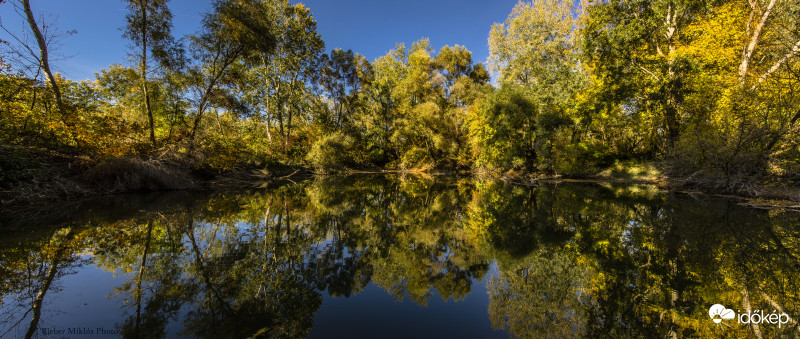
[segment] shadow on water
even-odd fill
[[[399,318],[394,329],[356,319],[336,323],[352,336],[379,334],[383,337],[450,333],[454,335],[478,333],[525,338],[550,337],[795,337],[800,335],[797,321],[800,314],[800,214],[744,208],[727,199],[660,193],[652,187],[631,185],[552,185],[526,187],[475,178],[394,176],[324,177],[249,192],[183,193],[105,197],[76,204],[55,205],[0,216],[0,337],[53,337],[103,334],[135,338],[174,337],[286,337],[325,336],[328,313],[322,302],[382,298],[368,290],[377,290],[394,301],[370,303],[373,313],[397,316],[393,308],[409,303],[419,306],[408,312],[468,312],[484,322],[404,322]],[[757,312],[783,314],[784,323],[739,324],[739,318],[714,322],[709,316],[710,305],[724,304],[738,315]],[[99,297],[108,300],[93,311],[76,311],[73,290],[82,298]],[[349,312],[346,306],[333,312]]]

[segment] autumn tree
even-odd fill
[[[677,51],[680,45],[687,42],[686,27],[708,10],[706,1],[633,1],[601,2],[588,7],[588,15],[583,32],[583,53],[587,63],[604,82],[609,95],[630,114],[652,116],[652,129],[662,137],[664,144],[652,146],[658,149],[671,149],[680,136],[682,119],[690,113],[684,110],[684,104],[689,93],[684,80],[691,67]]]
[[[770,1],[748,0],[745,12],[747,13],[744,25],[744,43],[740,45],[741,53],[738,70],[739,90],[749,97],[755,98],[752,105],[730,107],[735,111],[740,109],[742,115],[752,112],[753,118],[740,121],[740,126],[756,125],[761,131],[753,137],[760,137],[762,152],[769,154],[774,152],[783,153],[794,148],[792,142],[788,145],[780,145],[785,140],[791,140],[789,136],[797,133],[797,123],[800,119],[800,94],[796,90],[800,84],[800,21],[797,17],[800,13],[800,4],[794,1],[768,0]],[[792,152],[790,157],[797,156],[797,152]],[[741,25],[737,31],[741,33]]]
[[[529,2],[520,1],[513,9],[505,23],[497,23],[492,26],[489,36],[489,67],[497,76],[500,84],[518,85],[532,89],[532,93],[537,96],[537,100],[544,104],[562,102],[569,99],[575,87],[575,78],[574,73],[578,71],[577,58],[577,28],[579,24],[578,15],[572,11],[573,2],[561,0],[536,0]]]
[[[371,90],[384,95],[374,96],[379,104],[373,106],[381,116],[381,120],[390,119],[388,133],[391,152],[398,156],[399,166],[407,168],[427,168],[446,164],[450,166],[467,164],[465,120],[466,116],[465,108],[473,103],[483,90],[483,85],[489,80],[481,64],[473,64],[470,52],[459,46],[452,47],[446,46],[437,54],[426,38],[412,44],[411,49],[401,45],[375,62],[375,81]]]
[[[294,118],[296,122],[311,97],[309,84],[318,69],[319,59],[325,44],[316,30],[316,23],[310,9],[300,4],[284,7],[279,25],[278,42],[271,64],[275,102],[274,109],[277,113],[279,131],[284,139],[284,145],[288,144]]]
[[[0,27],[13,41],[6,41],[0,38],[0,45],[9,48],[2,53],[8,55],[10,64],[22,69],[31,68],[37,70],[30,75],[37,80],[42,71],[45,75],[46,82],[52,92],[55,103],[56,110],[64,124],[74,133],[75,125],[75,113],[69,109],[63,98],[60,80],[57,74],[53,73],[51,66],[53,45],[61,38],[66,35],[73,35],[76,31],[59,32],[54,28],[54,23],[44,22],[38,22],[32,9],[29,0],[18,0],[11,3],[15,11],[21,15],[33,36],[36,45],[29,44],[26,33],[20,35],[13,32],[0,21]],[[32,100],[32,108],[36,103],[36,94]]]
[[[704,180],[710,177],[723,178],[722,188],[749,187],[750,183],[769,173],[783,175],[791,171],[796,154],[790,134],[796,133],[796,122],[800,118],[796,106],[800,99],[795,90],[800,79],[796,76],[800,32],[797,28],[797,6],[790,2],[775,1],[751,2],[728,1],[710,6],[710,10],[685,27],[684,41],[674,52],[687,66],[682,81],[687,93],[682,108],[686,113],[682,119],[686,134],[672,153],[671,162],[674,173],[681,175],[693,175]]]

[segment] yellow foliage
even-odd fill
[[[697,21],[686,28],[686,33],[689,37],[688,42],[679,46],[677,50],[678,54],[686,57],[695,62],[702,64],[706,71],[705,76],[719,76],[726,72],[735,74],[741,53],[741,48],[745,40],[741,30],[736,28],[745,26],[747,18],[747,9],[742,3],[734,2],[719,7],[709,15]]]

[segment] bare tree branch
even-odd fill
[[[786,55],[778,61],[766,72],[758,79],[758,83],[764,82],[763,81],[782,66],[790,59],[800,53],[800,40],[798,40],[796,44],[789,50]]]

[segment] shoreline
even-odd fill
[[[366,168],[336,170],[324,173],[316,172],[310,167],[278,164],[261,168],[236,167],[231,169],[214,171],[207,168],[197,168],[179,160],[148,160],[133,158],[123,158],[100,161],[88,161],[82,158],[65,156],[52,156],[39,159],[46,163],[35,173],[0,190],[0,210],[22,208],[34,204],[46,203],[62,199],[76,199],[113,194],[166,191],[219,190],[238,188],[255,188],[282,182],[295,182],[315,177],[347,175],[379,175],[383,174],[437,176],[444,175],[459,175],[498,180],[520,185],[533,186],[543,184],[580,183],[604,183],[652,185],[666,192],[704,195],[740,199],[745,206],[764,209],[777,209],[800,212],[800,187],[785,185],[781,187],[754,185],[748,187],[748,191],[719,190],[725,184],[723,180],[707,181],[702,184],[690,182],[686,179],[669,177],[661,174],[644,177],[631,176],[623,178],[600,174],[580,175],[546,175],[522,172],[508,172],[504,173],[479,170],[427,169],[406,169]]]

